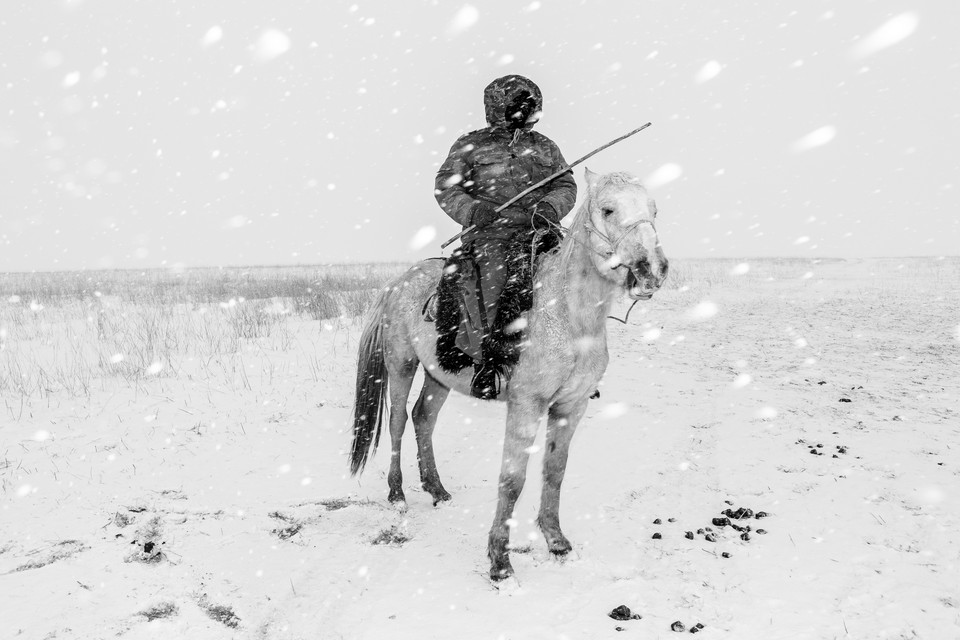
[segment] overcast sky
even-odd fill
[[[660,236],[669,257],[955,255],[960,253],[960,162],[960,6],[953,0],[693,2],[661,1],[584,2],[286,1],[4,0],[0,21],[0,270],[276,264],[415,259],[440,254],[439,243],[459,230],[433,199],[433,174],[458,135],[483,126],[482,87],[499,75],[522,73],[540,84],[546,102],[539,130],[556,141],[569,161],[649,120],[654,126],[587,162],[594,172],[626,170],[648,179],[660,211]]]

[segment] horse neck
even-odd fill
[[[561,260],[559,275],[563,280],[561,288],[565,297],[571,332],[574,336],[599,335],[605,331],[607,317],[617,290],[616,285],[605,278],[596,270],[591,253],[588,234],[583,224],[576,224],[563,241],[569,245],[561,248],[561,254],[565,259]]]

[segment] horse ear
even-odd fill
[[[585,167],[584,175],[588,186],[592,188],[596,183],[599,177],[599,175],[591,171],[589,168]]]

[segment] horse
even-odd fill
[[[532,310],[525,314],[524,345],[518,363],[506,372],[498,399],[508,404],[496,513],[488,538],[489,576],[495,583],[515,575],[508,556],[509,520],[523,488],[531,447],[543,416],[547,416],[542,492],[537,523],[553,556],[564,557],[573,547],[560,528],[559,502],[570,442],[609,361],[605,323],[614,300],[624,291],[633,301],[650,299],[667,278],[668,264],[655,229],[656,205],[639,179],[623,171],[600,175],[585,169],[587,193],[557,251],[540,256],[535,278]],[[388,416],[392,455],[388,475],[389,501],[406,509],[400,464],[401,440],[408,417],[407,401],[418,366],[425,368],[424,383],[413,409],[421,484],[436,504],[451,499],[438,474],[432,440],[438,414],[451,389],[470,395],[472,366],[455,375],[439,367],[436,353],[437,333],[433,323],[424,320],[423,311],[442,275],[443,263],[436,259],[421,261],[391,283],[376,297],[359,342],[350,463],[353,476],[361,471],[378,444],[384,419]]]

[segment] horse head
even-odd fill
[[[655,226],[657,211],[656,204],[640,181],[628,173],[595,174],[586,168],[585,177],[588,187],[584,225],[588,233],[587,241],[592,251],[594,264],[602,276],[625,289],[632,300],[647,300],[661,287],[667,276],[668,262],[661,247]]]

